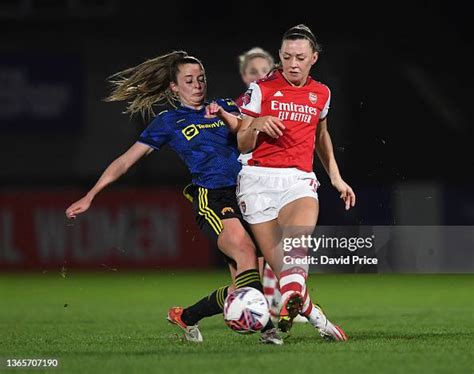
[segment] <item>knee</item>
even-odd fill
[[[306,237],[310,236],[313,234],[314,228],[310,227],[290,227],[292,228],[287,228],[283,230],[283,238],[286,238],[290,239]]]
[[[257,262],[256,255],[256,248],[254,244],[248,235],[245,231],[241,232],[235,230],[235,232],[229,231],[226,233],[223,232],[219,238],[218,245],[236,261],[239,267],[242,265],[251,266],[255,267]]]

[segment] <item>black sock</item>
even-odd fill
[[[181,318],[185,324],[189,326],[197,324],[202,318],[208,317],[219,314],[223,311],[224,302],[227,296],[228,286],[224,286],[219,288],[193,305],[189,307],[184,309]]]
[[[263,286],[261,282],[259,271],[256,269],[251,269],[241,273],[237,275],[235,280],[236,288],[247,287],[251,287],[256,289],[263,294]],[[264,332],[275,327],[274,326],[270,318],[267,324],[261,331]]]

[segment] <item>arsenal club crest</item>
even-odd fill
[[[252,91],[253,91],[252,89],[248,89],[245,93],[242,98],[242,101],[243,105],[246,105],[250,103],[251,99]]]
[[[311,92],[309,94],[309,99],[312,104],[316,104],[317,100],[317,95],[315,93]]]

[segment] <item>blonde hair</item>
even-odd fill
[[[117,101],[127,101],[125,113],[135,114],[140,113],[144,118],[156,115],[153,106],[167,103],[176,108],[177,96],[171,91],[170,86],[171,82],[177,83],[177,76],[180,66],[187,63],[198,64],[204,69],[200,60],[192,56],[190,56],[184,51],[173,51],[173,52],[148,60],[134,67],[129,68],[114,74],[108,78],[113,87],[111,94],[104,100],[108,102]]]
[[[244,74],[245,70],[248,66],[249,62],[255,58],[262,58],[266,59],[269,64],[271,69],[274,65],[274,60],[271,54],[259,47],[255,47],[239,55],[239,69],[241,74]]]

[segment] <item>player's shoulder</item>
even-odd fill
[[[228,98],[219,98],[215,100],[217,104],[223,106],[221,105],[230,106],[236,106],[236,103],[234,99]]]
[[[313,89],[315,89],[321,92],[325,92],[328,94],[330,94],[330,88],[325,84],[312,78],[310,78],[310,82],[309,83],[308,88]]]
[[[264,77],[256,81],[255,84],[259,85],[260,86],[268,86],[274,84],[278,79],[278,75],[277,70],[275,70],[271,72]]]
[[[240,113],[239,107],[235,100],[234,99],[228,98],[218,98],[220,99],[215,99],[216,103],[226,111],[232,113]]]
[[[280,89],[282,84],[281,79],[281,75],[278,70],[274,70],[266,76],[261,79],[254,82],[250,84],[248,93],[252,94],[254,92],[259,92],[262,98],[264,98]]]
[[[164,120],[165,120],[171,117],[176,114],[174,109],[167,108],[162,110],[156,114],[155,119]]]
[[[167,124],[171,121],[172,121],[176,114],[174,110],[172,109],[164,109],[157,113],[153,119],[152,120],[150,124],[151,125],[157,126],[158,125],[162,126]]]

